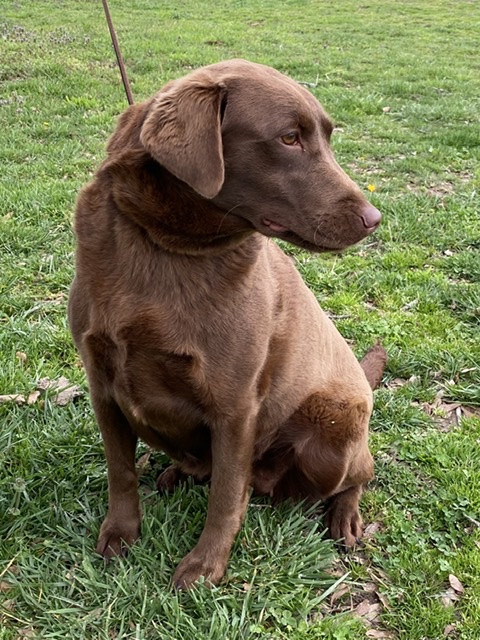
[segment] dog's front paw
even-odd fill
[[[126,556],[129,547],[139,538],[140,530],[140,520],[135,519],[129,522],[115,522],[107,516],[102,524],[96,548],[97,553],[98,553],[108,560],[116,556]]]
[[[348,547],[353,547],[358,542],[362,535],[362,520],[358,509],[349,513],[343,512],[339,513],[336,509],[331,513],[327,513],[326,517],[330,536],[334,540],[338,540],[342,539],[342,544]]]
[[[353,547],[361,537],[363,532],[362,521],[358,506],[358,500],[355,489],[351,489],[339,494],[331,498],[329,506],[325,514],[325,518],[329,531],[330,537],[335,540],[342,539],[342,543],[348,547]]]
[[[187,589],[191,587],[203,577],[207,586],[216,585],[222,578],[225,572],[227,562],[214,557],[210,554],[203,554],[194,548],[180,563],[175,572],[173,579],[173,584],[176,589]]]

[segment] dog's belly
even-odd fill
[[[211,448],[210,431],[207,425],[202,422],[186,425],[168,415],[162,416],[158,411],[153,415],[141,420],[129,414],[128,409],[124,410],[133,429],[139,438],[152,447],[166,453],[173,459],[181,463],[186,460],[202,462],[210,461],[211,456]]]

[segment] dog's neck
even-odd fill
[[[253,234],[258,235],[249,222],[221,209],[192,190],[162,167],[149,156],[145,154],[140,163],[137,157],[130,162],[123,155],[121,163],[106,162],[102,170],[108,172],[111,179],[111,193],[115,206],[119,212],[147,232],[153,242],[169,252],[194,255],[219,254],[243,242]]]

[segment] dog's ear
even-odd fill
[[[222,100],[226,92],[226,86],[222,83],[212,81],[208,78],[192,79],[187,77],[173,82],[168,85],[156,95],[141,130],[140,139],[145,148],[161,165],[204,197],[210,199],[216,196],[222,187],[224,179],[224,168],[221,129],[221,110]]]

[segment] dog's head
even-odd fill
[[[183,78],[169,83],[153,98],[140,131],[140,142],[156,161],[202,196],[230,215],[245,219],[258,231],[267,236],[274,236],[316,251],[339,250],[359,241],[374,231],[380,223],[381,215],[366,199],[358,187],[336,163],[329,142],[333,125],[317,100],[299,84],[269,67],[240,60],[229,60],[200,69]]]

